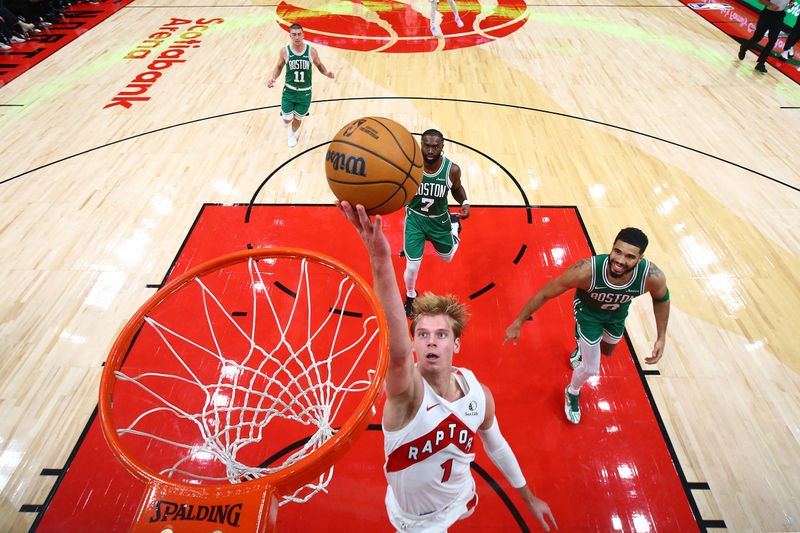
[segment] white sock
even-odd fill
[[[406,267],[404,273],[404,280],[406,287],[406,295],[414,299],[417,295],[415,287],[421,265],[421,261],[411,261],[407,259],[406,262]]]

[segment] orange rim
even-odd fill
[[[149,484],[161,484],[174,487],[189,493],[201,494],[228,493],[243,489],[242,484],[219,484],[199,485],[180,482],[161,475],[151,470],[129,454],[117,434],[111,411],[113,390],[117,380],[113,372],[120,368],[135,336],[142,326],[148,313],[195,278],[227,266],[248,260],[278,257],[289,258],[305,258],[329,267],[352,279],[375,313],[379,330],[379,354],[375,369],[376,375],[353,414],[333,436],[310,455],[283,469],[245,483],[249,485],[273,486],[279,494],[285,494],[310,481],[325,471],[350,448],[354,440],[366,427],[372,415],[371,411],[380,394],[388,363],[388,327],[383,310],[374,292],[361,276],[335,258],[316,252],[298,248],[278,247],[246,250],[218,257],[189,270],[168,283],[143,304],[123,328],[111,349],[102,374],[99,399],[99,418],[102,431],[111,451],[124,466],[139,479]]]

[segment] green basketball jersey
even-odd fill
[[[574,298],[576,306],[581,305],[583,310],[610,322],[617,321],[622,321],[626,318],[631,301],[636,297],[645,293],[646,278],[651,264],[646,259],[642,259],[633,269],[631,279],[623,285],[615,285],[607,275],[608,253],[592,257],[592,278],[589,290],[577,289]]]
[[[286,63],[285,87],[293,90],[306,92],[311,91],[312,77],[312,71],[311,48],[307,43],[302,53],[298,54],[294,52],[291,45],[287,45],[288,57]]]
[[[452,164],[450,160],[443,156],[441,167],[433,174],[429,174],[423,171],[423,177],[416,194],[408,205],[408,210],[417,214],[431,218],[442,216],[446,214],[449,218],[448,201],[448,193],[452,185],[449,178],[450,169]]]

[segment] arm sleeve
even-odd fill
[[[500,431],[496,416],[492,425],[487,429],[478,431],[480,437],[484,445],[486,451],[492,461],[498,468],[511,485],[515,488],[520,488],[526,485],[526,481],[519,466],[518,462],[512,450]]]
[[[663,303],[664,302],[668,301],[670,298],[669,291],[668,287],[664,296],[660,298],[653,298],[654,301]]]

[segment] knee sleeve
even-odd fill
[[[570,385],[573,390],[580,390],[583,384],[592,377],[599,374],[601,353],[600,352],[600,342],[591,345],[581,338],[578,344],[581,355],[582,361],[580,365],[574,369]]]

